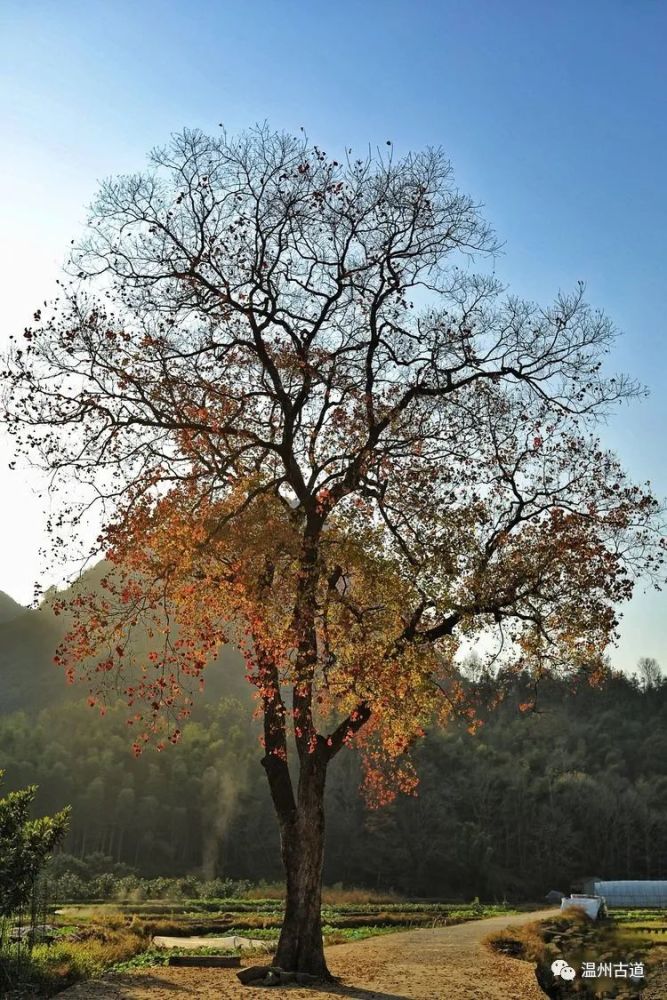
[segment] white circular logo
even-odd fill
[[[570,981],[574,979],[576,975],[575,971],[564,959],[556,959],[551,966],[551,970],[554,976],[559,977],[565,980]]]

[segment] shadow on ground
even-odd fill
[[[388,993],[362,987],[356,987],[338,982],[323,983],[298,988],[308,990],[313,996],[313,1000],[321,993],[331,996],[347,998],[351,1000],[414,1000],[414,998],[401,994]],[[102,978],[86,984],[89,990],[85,994],[86,1000],[93,1000],[98,994],[109,1000],[133,1000],[133,991],[137,986],[137,979],[126,974],[109,978]],[[199,990],[189,988],[181,983],[174,983],[156,974],[141,972],[140,985],[142,990],[153,990],[195,997],[199,995]],[[264,987],[252,983],[249,987],[240,987],[242,991],[259,989],[271,996],[274,991],[278,996],[289,997],[290,985],[282,987]]]
[[[414,998],[408,997],[402,994],[390,994],[372,989],[350,986],[339,983],[323,983],[309,986],[308,989],[315,994],[319,992],[325,992],[329,995],[334,996],[348,997],[352,1000],[414,1000]]]
[[[80,984],[80,988],[86,991],[83,995],[87,999],[93,1000],[98,994],[109,1000],[131,1000],[134,995],[132,991],[137,988],[137,978],[133,977],[131,973],[117,974],[110,978],[102,978]],[[141,988],[160,990],[164,993],[178,993],[186,995],[197,996],[198,991],[170,981],[156,974],[142,972],[140,982]]]

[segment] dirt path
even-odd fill
[[[531,965],[493,954],[482,943],[487,934],[508,926],[532,921],[553,914],[551,910],[517,916],[496,917],[451,927],[403,932],[332,947],[326,951],[331,972],[342,978],[343,984],[307,989],[297,987],[271,988],[269,995],[287,1000],[323,1000],[327,998],[346,997],[352,1000],[545,1000],[537,985]],[[79,985],[59,995],[68,1000],[215,1000],[266,1000],[267,988],[240,986],[233,970],[217,970],[159,967]]]

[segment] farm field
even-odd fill
[[[254,899],[233,898],[204,900],[198,899],[168,901],[71,903],[58,907],[58,917],[72,923],[124,918],[142,924],[153,934],[172,934],[179,936],[194,934],[245,932],[277,934],[282,922],[284,907],[281,899],[269,897]],[[407,901],[343,902],[325,903],[322,908],[323,923],[334,932],[444,926],[515,911],[506,905],[473,902],[469,904],[433,901]]]
[[[647,909],[620,910],[599,924],[526,906],[523,913],[508,906],[390,898],[363,898],[363,893],[330,890],[323,911],[325,945],[333,967],[347,982],[356,967],[373,976],[365,989],[387,987],[398,963],[406,978],[399,993],[387,995],[408,998],[419,995],[406,988],[416,975],[427,992],[418,996],[438,996],[436,984],[442,973],[463,984],[465,961],[474,962],[487,979],[484,997],[502,997],[553,996],[548,968],[554,957],[562,957],[576,967],[591,959],[644,961],[646,968],[645,992],[632,992],[631,983],[618,996],[659,997],[667,984],[667,916],[664,911]],[[243,964],[266,963],[266,953],[277,941],[284,903],[276,895],[254,898],[186,899],[62,904],[49,919],[53,941],[35,944],[29,960],[24,956],[21,986],[1,996],[16,1000],[29,996],[51,996],[65,989],[72,998],[161,997],[160,989],[192,990],[195,979],[202,996],[213,996],[224,980],[232,998],[239,990],[232,970],[187,969],[168,967],[171,955],[238,954]],[[217,939],[237,936],[267,943],[254,949],[221,948]],[[595,996],[600,983],[578,979],[573,996]],[[183,947],[156,947],[154,937],[183,938]],[[203,945],[193,949],[185,939],[197,936]],[[113,993],[110,984],[123,984],[121,993]]]
[[[548,914],[543,911],[470,920],[461,924],[387,934],[326,948],[327,960],[334,975],[340,978],[340,982],[318,984],[315,995],[310,989],[292,986],[274,988],[273,995],[291,1000],[308,1000],[314,996],[321,1000],[345,996],[356,1000],[468,1000],[542,1000],[544,995],[538,987],[533,966],[529,963],[495,954],[483,944],[489,932],[513,924],[522,924]],[[82,983],[63,994],[63,1000],[165,1000],[181,995],[214,1000],[259,1000],[265,991],[255,986],[241,987],[233,970],[143,967],[119,970],[88,983]]]
[[[121,972],[142,968],[166,966],[170,955],[223,953],[219,947],[157,949],[152,943],[155,936],[216,938],[236,936],[266,941],[268,947],[277,941],[282,920],[283,901],[275,896],[260,898],[187,899],[132,902],[64,903],[46,920],[54,939],[48,943],[36,943],[29,958],[24,955],[22,980],[43,995],[50,995],[75,982],[97,976],[110,970]],[[334,892],[322,910],[325,945],[330,946],[403,931],[449,927],[484,918],[508,915],[514,912],[508,906],[389,899],[344,899],[345,893]]]

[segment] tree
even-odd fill
[[[37,790],[34,785],[23,790],[10,793],[0,799],[0,917],[9,917],[28,902],[36,880],[50,853],[66,832],[70,810],[64,810],[51,817],[32,820],[28,816]]]
[[[652,688],[658,687],[662,681],[662,673],[661,668],[657,660],[652,657],[642,657],[638,660],[637,667],[641,682],[645,690]]]
[[[592,435],[595,419],[639,390],[627,377],[605,377],[600,366],[615,334],[609,319],[585,305],[582,286],[545,309],[507,296],[496,280],[461,266],[471,254],[493,254],[496,240],[471,199],[456,190],[447,158],[437,149],[395,160],[391,151],[338,162],[308,141],[259,127],[237,138],[186,131],[152,154],[149,172],[104,182],[92,210],[89,234],[72,256],[75,275],[50,316],[37,319],[8,363],[7,419],[18,445],[50,471],[59,512],[50,522],[57,550],[97,501],[104,526],[95,549],[110,561],[103,600],[83,592],[60,609],[73,619],[57,658],[71,677],[87,677],[92,705],[114,686],[132,706],[136,753],[148,742],[176,741],[207,663],[224,641],[242,647],[264,725],[263,763],[278,821],[287,883],[286,913],[275,960],[283,967],[326,976],[320,913],[324,823],[323,796],[328,766],[343,747],[355,742],[364,752],[367,793],[378,802],[416,783],[404,754],[433,720],[469,712],[454,658],[460,641],[473,643],[489,632],[498,637],[507,661],[540,675],[594,661],[616,631],[615,604],[629,597],[636,572],[662,573],[658,503],[632,483]],[[155,644],[142,658],[132,653],[137,635]]]

